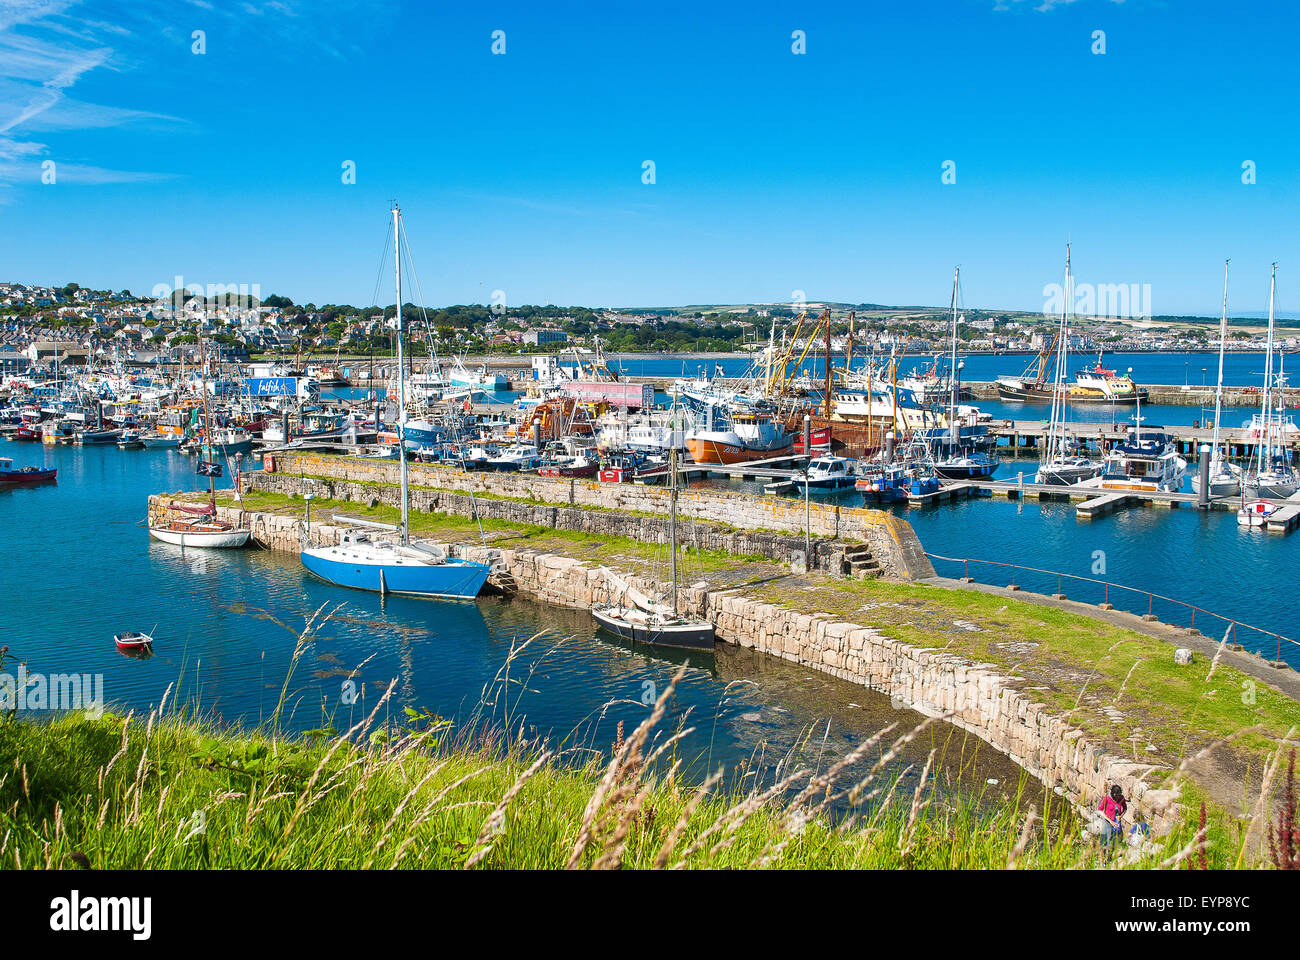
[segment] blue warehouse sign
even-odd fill
[[[261,378],[244,378],[245,393],[252,396],[296,396],[297,378],[291,377],[263,377]]]

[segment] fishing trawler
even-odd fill
[[[1130,374],[1119,375],[1115,369],[1106,369],[1102,363],[1102,356],[1099,352],[1096,364],[1092,367],[1082,369],[1075,373],[1075,381],[1071,388],[1069,398],[1071,403],[1097,403],[1123,405],[1132,404],[1148,399],[1148,391],[1134,382]]]
[[[767,412],[737,411],[730,415],[730,429],[692,431],[687,437],[686,444],[691,457],[697,464],[730,464],[770,458],[790,454],[793,447],[793,436]]]
[[[13,467],[13,458],[0,457],[0,484],[7,485],[34,484],[55,480],[57,476],[57,468],[46,468],[30,465],[18,468]]]
[[[1068,386],[1068,399],[1070,403],[1118,405],[1131,405],[1147,399],[1148,391],[1134,382],[1130,373],[1118,376],[1117,371],[1103,367],[1100,354],[1096,366],[1077,371],[1074,382]],[[1054,339],[1050,348],[1036,355],[1024,372],[1018,375],[997,376],[996,385],[999,399],[1003,402],[1022,402],[1051,403],[1055,387],[1048,380],[1048,356],[1058,350]]]

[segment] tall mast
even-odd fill
[[[409,541],[408,469],[405,442],[405,382],[403,356],[403,332],[401,270],[401,243],[400,210],[395,201],[393,208],[396,300],[397,365],[398,369],[398,403],[397,422],[401,506],[400,541],[405,546]]]
[[[1276,262],[1273,262],[1271,270],[1268,325],[1264,382],[1264,389],[1262,401],[1261,441],[1256,448],[1257,472],[1263,472],[1271,466],[1272,450],[1272,442],[1270,421],[1272,401],[1274,331],[1274,311],[1276,272]]]
[[[198,337],[200,349],[201,375],[201,380],[200,384],[204,410],[204,427],[208,456],[213,456],[214,449],[206,383],[207,366],[200,320],[198,331]],[[209,472],[210,509],[215,518],[215,480]],[[201,447],[200,448],[200,458],[204,455]]]
[[[1064,453],[1065,378],[1068,354],[1068,318],[1072,305],[1071,268],[1071,256],[1070,245],[1068,242],[1063,297],[1063,312],[1057,336],[1057,351],[1052,404],[1047,453],[1047,462],[1051,462],[1053,458],[1063,459]]]
[[[959,267],[955,267],[951,304],[952,331],[951,335],[952,343],[950,367],[950,402],[948,431],[950,448],[956,446],[960,433],[956,412],[958,400],[957,371],[957,343],[958,335],[957,312],[957,299],[959,280]]]
[[[1220,330],[1220,343],[1218,363],[1218,376],[1216,390],[1215,409],[1212,442],[1212,458],[1218,459],[1220,455],[1218,447],[1222,404],[1223,372],[1228,320],[1227,313],[1229,266],[1231,259],[1225,259],[1225,273],[1223,299]]]
[[[670,445],[669,462],[671,482],[670,505],[670,539],[671,561],[672,595],[671,603],[673,617],[678,616],[678,564],[677,519],[678,482],[677,461],[677,450],[674,433],[677,399],[677,393],[674,389],[673,417],[670,421]]]

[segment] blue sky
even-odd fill
[[[1294,38],[1299,16],[1290,4],[1123,0],[942,0],[930,3],[520,3],[375,5],[357,2],[0,2],[0,279],[149,289],[180,274],[190,283],[253,283],[301,301],[371,303],[391,199],[401,201],[426,303],[485,302],[500,288],[508,301],[617,306],[786,300],[798,289],[811,299],[934,304],[946,302],[953,264],[961,264],[967,305],[1040,309],[1044,284],[1059,280],[1067,237],[1080,282],[1151,284],[1153,311],[1218,314],[1224,257],[1233,257],[1233,311],[1264,309],[1270,261],[1279,260],[1279,309],[1300,307],[1297,217],[1300,186]],[[505,30],[506,55],[492,55],[492,31]],[[807,53],[792,54],[792,31],[805,31]],[[343,161],[356,162],[356,184],[341,183]],[[1106,54],[1092,54],[1093,30],[1105,31]],[[956,163],[956,184],[940,183],[945,160]],[[642,184],[642,161],[654,160],[656,183]],[[206,53],[193,54],[193,30],[205,30]],[[1245,160],[1256,164],[1256,184],[1240,182]],[[55,184],[40,182],[45,160],[55,161]],[[377,299],[391,300],[386,273]]]

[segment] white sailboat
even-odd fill
[[[1255,448],[1253,460],[1241,483],[1242,498],[1288,498],[1300,490],[1300,478],[1289,461],[1286,445],[1282,440],[1288,420],[1282,412],[1285,378],[1281,372],[1275,377],[1273,370],[1273,357],[1275,337],[1275,315],[1276,263],[1273,263],[1271,278],[1263,396],[1260,415],[1261,437]]]
[[[958,361],[958,299],[960,287],[960,272],[958,266],[954,271],[951,307],[951,356],[948,380],[949,392],[949,402],[947,416],[947,431],[942,443],[947,453],[942,457],[935,456],[932,466],[935,473],[944,479],[957,480],[987,479],[995,473],[1000,461],[986,453],[967,449],[961,438],[961,422],[958,417],[959,375],[965,361]]]
[[[1240,492],[1242,471],[1240,467],[1227,461],[1225,446],[1220,446],[1220,425],[1222,413],[1223,374],[1228,320],[1227,308],[1229,260],[1225,260],[1225,278],[1220,330],[1220,341],[1214,419],[1208,479],[1209,497],[1216,498],[1235,496]],[[1190,480],[1194,492],[1201,494],[1201,479],[1198,471]]]
[[[185,547],[213,548],[238,548],[246,545],[251,536],[251,530],[238,528],[229,522],[217,519],[215,499],[215,478],[220,475],[221,466],[215,455],[211,453],[215,448],[210,445],[206,448],[211,461],[204,461],[202,448],[200,453],[199,472],[209,480],[209,504],[205,507],[194,507],[184,504],[172,503],[156,516],[150,518],[148,532],[153,539]],[[213,436],[208,402],[208,390],[202,390],[206,436]],[[199,336],[201,364],[205,364],[203,338]]]
[[[1067,242],[1063,309],[1057,336],[1057,351],[1049,430],[1034,483],[1041,484],[1072,485],[1098,476],[1102,465],[1085,457],[1068,454],[1065,430],[1069,386],[1065,380],[1068,363],[1069,317],[1072,304],[1072,288],[1070,246]]]

